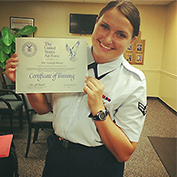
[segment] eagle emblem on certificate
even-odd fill
[[[74,62],[75,61],[77,60],[76,55],[77,55],[77,51],[80,44],[80,43],[78,40],[71,48],[67,43],[66,46],[66,51],[69,52],[69,59]]]

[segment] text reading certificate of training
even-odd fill
[[[16,92],[21,93],[44,93],[67,92],[83,92],[85,76],[87,75],[87,58],[86,39],[79,39],[57,38],[29,38],[16,38],[16,51],[19,59],[16,72]]]

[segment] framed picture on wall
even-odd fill
[[[136,54],[136,58],[135,62],[138,63],[142,63],[143,61],[142,54]]]
[[[126,56],[126,60],[131,63],[132,61],[132,54],[131,53],[127,53]]]
[[[13,28],[22,29],[24,26],[29,25],[34,26],[34,18],[19,17],[10,17],[10,29],[15,29]],[[28,36],[33,36],[34,38],[34,33]]]
[[[142,52],[143,50],[143,44],[141,43],[137,43],[136,46],[136,52]]]
[[[128,51],[132,51],[133,46],[132,45],[131,43],[127,50]]]
[[[145,40],[142,40],[141,37],[141,33],[140,33],[137,39],[130,44],[130,45],[127,49],[124,54],[124,57],[130,64],[135,65],[142,65],[144,64],[144,60],[145,44]]]

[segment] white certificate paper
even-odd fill
[[[67,92],[83,92],[85,76],[87,75],[87,58],[86,39],[54,38],[31,38],[29,37],[25,38],[16,38],[16,51],[19,59],[16,71],[16,93],[44,93]]]

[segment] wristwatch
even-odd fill
[[[109,112],[105,107],[105,110],[101,110],[94,116],[93,117],[92,113],[88,116],[94,120],[99,121],[104,121],[109,113]]]

